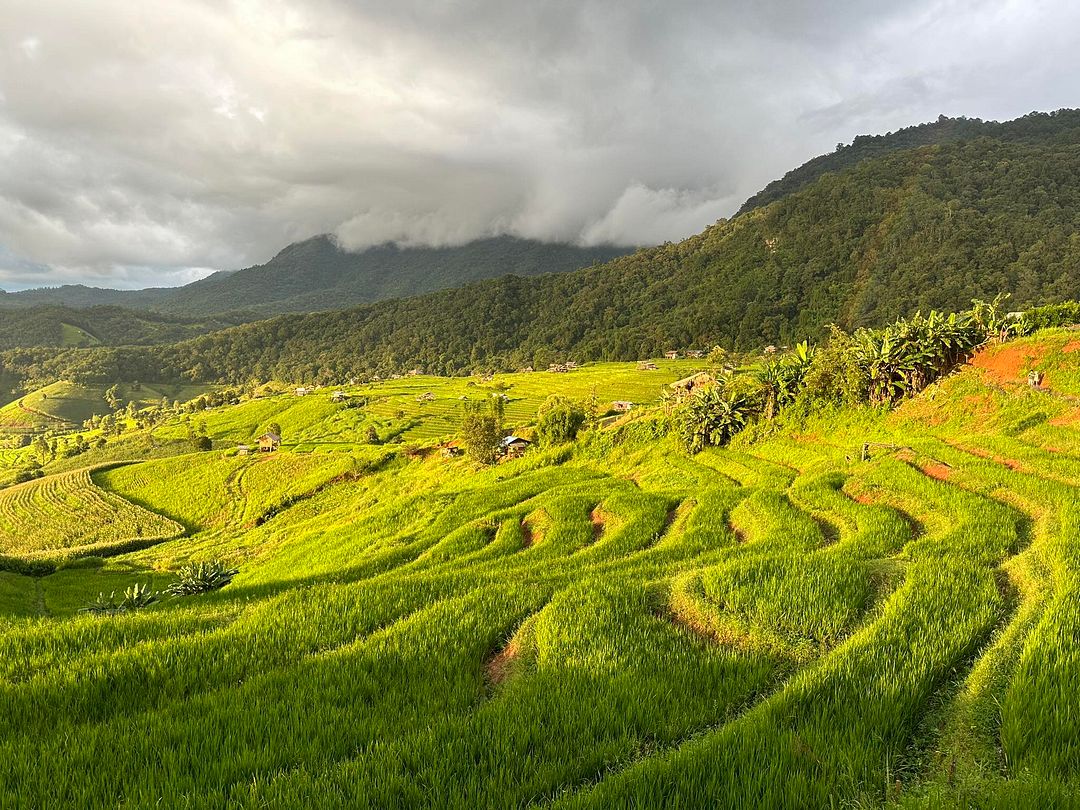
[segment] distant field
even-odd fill
[[[66,323],[61,323],[61,345],[67,347],[75,346],[78,347],[86,347],[100,345],[101,341],[93,335],[80,327]]]
[[[16,556],[73,549],[103,551],[126,542],[150,541],[175,536],[183,531],[178,524],[104,491],[94,484],[87,469],[74,472],[58,474],[0,490],[0,554]]]
[[[67,430],[80,427],[84,421],[92,416],[110,413],[110,408],[105,399],[106,385],[87,386],[66,382],[57,382],[31,392],[0,409],[0,430],[18,431]],[[117,395],[122,404],[133,400],[138,408],[159,404],[163,397],[171,401],[185,402],[213,388],[206,385],[141,385],[137,388],[131,385],[119,385]]]

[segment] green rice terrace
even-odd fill
[[[736,373],[701,359],[587,366],[582,369],[446,379],[419,376],[298,392],[280,385],[204,409],[132,414],[126,428],[84,427],[72,455],[33,445],[9,448],[1,462],[12,470],[36,457],[42,476],[0,490],[0,805],[35,807],[942,807],[1073,807],[1080,803],[1080,335],[1064,328],[1010,330],[976,310],[960,319],[916,318],[880,332],[835,337],[828,345],[739,360]],[[501,411],[501,432],[532,438],[528,449],[486,466],[451,450],[470,402]],[[539,412],[551,394],[594,405],[573,435],[549,441]],[[918,360],[894,358],[914,335],[932,335]],[[705,368],[713,380],[689,392],[669,384]],[[258,438],[279,433],[280,448],[259,453]],[[212,450],[190,449],[204,435]]]

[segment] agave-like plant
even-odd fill
[[[150,590],[147,584],[136,583],[124,590],[124,598],[120,605],[122,610],[136,610],[160,601],[161,596],[159,592]]]
[[[718,446],[726,444],[733,436],[744,428],[754,409],[751,399],[733,388],[711,386],[695,391],[683,409],[681,429],[683,441],[690,452],[696,453],[708,446]]]
[[[220,589],[229,584],[238,572],[236,568],[231,568],[221,561],[214,560],[189,564],[180,569],[179,578],[166,589],[169,594],[176,596],[183,596],[200,594]]]
[[[90,613],[97,615],[108,615],[118,613],[124,611],[117,599],[114,590],[107,598],[101,591],[96,599],[80,609],[80,612]]]

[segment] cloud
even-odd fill
[[[997,118],[1076,104],[1071,79],[1080,61],[1080,12],[1065,3],[1006,0],[835,0],[815,4],[778,0],[750,4],[709,0],[555,0],[548,2],[390,0],[183,0],[163,5],[111,0],[6,0],[0,51],[0,287],[83,281],[123,285],[179,283],[209,268],[233,268],[264,261],[290,241],[332,231],[350,248],[392,240],[408,244],[453,244],[501,232],[546,239],[637,244],[679,239],[734,211],[744,199],[789,168],[862,132],[882,132],[949,113]]]

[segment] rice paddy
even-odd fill
[[[369,424],[417,444],[451,435],[460,397],[506,393],[508,422],[525,427],[548,392],[654,403],[660,385],[632,366],[515,375],[503,382],[411,378],[345,389],[366,403],[353,409],[317,395],[268,397],[208,411],[201,417],[219,449],[280,423],[286,447],[261,457],[217,450],[65,472],[0,491],[0,544],[15,560],[91,547],[95,556],[66,562],[44,577],[0,571],[0,804],[15,807],[869,807],[1068,807],[1080,804],[1080,450],[1067,339],[1056,333],[1021,342],[1064,387],[1029,390],[1020,368],[984,357],[893,412],[860,408],[814,414],[764,437],[688,456],[646,417],[590,432],[572,446],[532,450],[492,468],[364,441]],[[183,562],[211,558],[240,568],[232,584],[215,593],[165,599],[147,608],[105,616],[78,612],[95,594],[144,582],[161,589]],[[179,441],[186,426],[179,419],[154,428],[155,442]],[[122,542],[153,535],[137,549]]]

